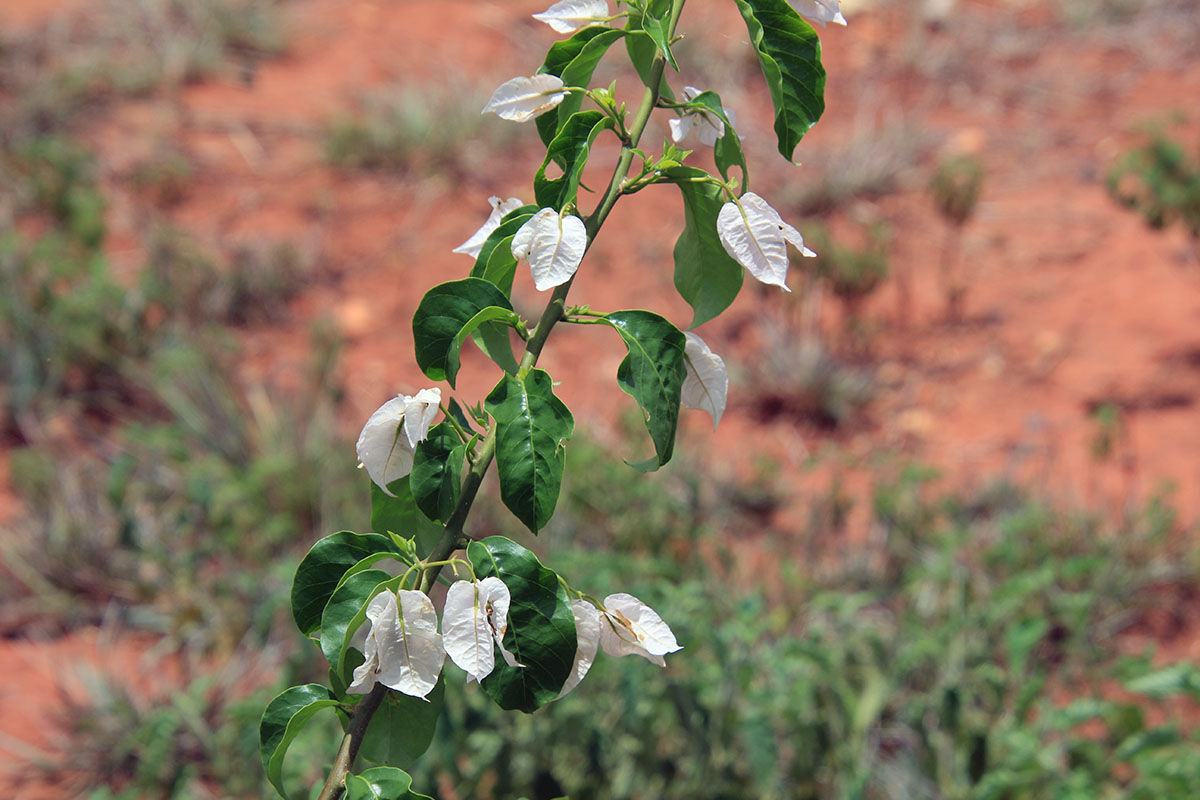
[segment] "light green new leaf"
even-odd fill
[[[784,0],[736,0],[757,53],[775,108],[775,128],[779,152],[790,161],[798,142],[818,120],[824,111],[824,93],[826,73],[821,61],[821,46],[815,30]]]
[[[497,425],[496,460],[502,501],[535,534],[552,516],[559,492],[565,463],[565,446],[573,432],[573,417],[565,405],[553,394],[551,377],[544,370],[534,369],[522,380],[507,374],[486,398],[485,407]]]
[[[618,368],[617,379],[621,389],[635,399],[643,413],[644,420],[654,444],[656,456],[640,463],[628,462],[641,471],[652,471],[667,463],[672,455],[679,415],[681,390],[686,372],[684,353],[686,338],[677,328],[661,316],[647,311],[633,310],[610,313],[605,319],[621,336],[629,352]]]
[[[467,555],[479,579],[496,576],[508,587],[511,595],[507,630],[502,643],[524,667],[509,667],[497,656],[495,670],[482,681],[482,688],[501,708],[529,713],[556,698],[572,669],[576,650],[575,622],[570,603],[556,573],[542,566],[531,551],[504,537],[493,536],[468,544]]]
[[[368,769],[357,775],[347,775],[345,782],[345,800],[433,800],[429,796],[411,791],[411,777],[400,769],[388,766],[381,766]]]
[[[336,589],[325,606],[321,619],[320,646],[330,666],[345,683],[349,684],[345,666],[345,654],[354,633],[365,618],[365,609],[370,600],[387,583],[400,581],[382,570],[369,569],[350,576]]]
[[[595,139],[602,131],[613,128],[613,121],[599,111],[581,111],[570,117],[548,146],[546,157],[534,178],[535,196],[537,205],[560,211],[568,204],[576,200],[581,177]],[[553,161],[562,167],[564,173],[556,179],[546,179],[546,169]]]
[[[714,91],[705,91],[695,97],[692,102],[701,104],[713,114],[721,119],[725,127],[724,135],[714,144],[714,161],[723,178],[728,182],[730,167],[737,166],[741,172],[742,181],[741,192],[747,191],[749,187],[748,171],[740,139],[724,110],[720,96]]]
[[[442,422],[430,429],[426,438],[419,443],[414,453],[413,467],[409,477],[414,499],[423,513],[431,519],[443,523],[447,521],[457,505],[461,491],[462,470],[467,448],[449,422]]]
[[[664,171],[664,177],[677,181],[683,197],[685,213],[685,227],[674,248],[674,282],[678,292],[695,312],[689,328],[694,328],[718,316],[736,299],[742,285],[744,271],[741,265],[728,255],[718,236],[717,219],[724,202],[721,188],[709,183],[691,181],[707,177],[703,170],[687,167],[677,167]]]
[[[419,510],[410,488],[410,474],[388,485],[392,497],[370,480],[371,526],[378,534],[394,533],[406,539],[414,540],[418,557],[426,557],[441,537],[442,528],[425,517]]]
[[[360,756],[377,764],[406,767],[411,766],[428,748],[434,736],[437,722],[444,704],[445,685],[443,675],[432,691],[423,699],[391,691],[372,718],[361,745]]]
[[[313,633],[320,625],[323,609],[346,572],[365,559],[377,554],[403,554],[390,537],[374,534],[360,534],[344,531],[323,538],[314,544],[298,566],[294,576],[291,593],[293,616],[300,631],[307,636]]]
[[[260,721],[260,752],[267,777],[282,797],[287,797],[282,781],[282,768],[287,749],[311,717],[320,710],[338,706],[338,701],[328,688],[318,684],[308,684],[289,688],[276,696],[267,706]]]
[[[508,299],[497,286],[483,279],[470,277],[465,279],[441,284],[428,291],[417,308],[413,320],[414,346],[417,363],[426,376],[434,380],[447,380],[453,388],[459,366],[459,355],[465,338],[481,324],[498,321],[515,324],[517,320]]]
[[[566,86],[587,87],[598,64],[611,45],[626,35],[626,31],[604,27],[588,27],[580,30],[568,39],[555,43],[549,50],[545,60],[538,72],[560,76]],[[552,113],[543,114],[536,119],[537,129],[544,144],[548,146],[570,117],[580,110],[584,97],[578,93],[571,93],[559,104],[557,115]]]

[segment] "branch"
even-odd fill
[[[630,130],[629,143],[623,146],[608,186],[597,207],[584,221],[588,236],[588,250],[620,196],[638,144],[659,98],[666,61],[661,53],[656,55],[651,68],[651,88],[646,89]],[[493,459],[496,445],[496,429],[493,424],[482,442],[476,460],[465,479],[459,502],[446,524],[443,534],[427,561],[444,561],[464,544],[464,526],[480,486]],[[335,800],[341,796],[345,778],[350,772],[369,723],[388,689],[378,683],[353,712],[338,754],[318,800]],[[535,328],[529,335],[518,373],[519,378],[526,376],[535,366],[551,330],[564,317],[565,299],[573,282],[573,278],[555,288]],[[420,589],[427,593],[442,568],[428,567],[422,575]],[[673,33],[685,0],[673,0],[669,31]]]

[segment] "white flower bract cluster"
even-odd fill
[[[725,203],[718,214],[717,229],[719,238],[728,255],[748,270],[758,280],[769,285],[778,285],[786,291],[792,291],[786,284],[788,265],[787,243],[792,243],[804,257],[814,257],[816,253],[804,246],[803,237],[794,227],[783,221],[779,213],[754,192],[746,192],[738,200]]]
[[[828,21],[845,26],[847,22],[840,10],[840,0],[790,0],[792,7],[802,16],[818,23],[824,27]]]
[[[709,109],[686,109],[680,117],[668,120],[672,141],[677,144],[682,143],[694,129],[700,143],[707,146],[714,146],[718,140],[725,135],[725,122]],[[685,102],[690,102],[704,92],[693,86],[685,86],[682,93]],[[732,109],[723,106],[722,109],[730,124],[736,126],[736,116]]]
[[[557,33],[568,34],[588,26],[605,23],[612,15],[607,0],[560,0],[541,13],[534,13],[531,17],[547,24]]]
[[[503,644],[511,601],[510,589],[496,576],[476,581],[456,581],[448,590],[442,616],[442,633],[437,630],[437,615],[428,595],[414,589],[384,590],[370,600],[365,611],[366,620],[351,639],[351,646],[362,651],[366,659],[354,672],[348,693],[368,694],[378,683],[410,696],[425,699],[436,685],[446,656],[467,673],[467,683],[482,681],[495,670],[495,645],[508,667],[524,668]],[[572,601],[578,647],[570,673],[558,696],[563,696],[577,686],[589,670],[599,649],[611,656],[639,655],[659,666],[666,666],[663,656],[681,649],[668,625],[651,608],[630,594],[620,593],[608,595],[600,608],[583,600]]]
[[[369,417],[357,440],[356,449],[361,466],[365,468],[373,481],[387,494],[394,496],[387,485],[411,472],[414,452],[418,443],[426,438],[430,427],[439,410],[441,395],[440,388],[421,389],[415,396],[400,395],[386,402]]]

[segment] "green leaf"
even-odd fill
[[[371,720],[360,749],[360,755],[377,764],[407,767],[413,764],[428,748],[432,741],[444,702],[445,690],[444,677],[439,677],[438,683],[424,700],[397,692],[389,692]]]
[[[652,38],[640,28],[640,20],[631,19],[627,28],[626,47],[629,58],[639,76],[646,87],[651,88],[651,83],[653,76],[653,62],[659,51],[657,46]],[[659,88],[660,96],[671,102],[675,102],[675,96],[664,77]]]
[[[687,167],[678,167],[664,171],[664,177],[677,181],[683,197],[685,213],[685,227],[674,248],[674,281],[678,292],[695,312],[690,328],[694,328],[718,316],[736,299],[743,282],[743,267],[728,255],[720,241],[717,231],[717,218],[724,203],[722,191],[717,185],[691,181],[708,176],[703,170]]]
[[[541,207],[551,207],[558,211],[576,200],[581,176],[588,159],[591,147],[599,133],[613,127],[612,119],[598,111],[581,111],[570,117],[548,146],[546,157],[535,177],[534,183],[536,203]],[[546,179],[546,169],[553,162],[563,167],[563,175],[554,179]]]
[[[648,14],[642,19],[642,28],[653,42],[658,52],[662,54],[668,64],[678,72],[679,67],[671,50],[666,20],[659,17]]]
[[[360,534],[344,531],[323,538],[313,545],[297,568],[292,584],[291,597],[293,616],[300,631],[307,636],[311,634],[320,626],[322,611],[344,574],[362,560],[376,554],[385,553],[403,555],[402,551],[389,537],[376,534]]]
[[[725,126],[725,133],[714,145],[714,161],[722,177],[729,182],[729,167],[736,166],[741,170],[742,183],[741,192],[749,190],[748,171],[740,138],[725,112],[720,96],[712,91],[706,91],[694,98],[692,102],[703,106],[711,113],[720,118]]]
[[[377,533],[394,533],[406,539],[415,540],[417,556],[424,557],[429,554],[441,536],[442,528],[425,517],[419,510],[410,488],[410,476],[405,476],[389,484],[389,490],[396,496],[390,496],[370,480],[371,514],[371,526]]]
[[[320,710],[338,706],[338,701],[328,688],[318,684],[308,684],[289,688],[276,696],[267,706],[260,721],[260,752],[267,777],[281,796],[287,797],[282,781],[282,768],[287,749],[311,717]]]
[[[647,311],[633,310],[610,313],[605,319],[621,336],[628,349],[628,354],[618,367],[617,379],[621,389],[635,399],[643,413],[644,421],[654,443],[656,457],[639,464],[630,464],[642,471],[651,471],[667,463],[672,455],[680,409],[680,394],[686,371],[684,355],[685,337],[676,327],[659,315]]]
[[[434,380],[447,380],[453,388],[459,365],[459,354],[466,337],[483,322],[506,318],[515,324],[517,318],[508,299],[495,284],[479,278],[470,277],[465,279],[441,284],[430,289],[423,298],[413,317],[414,346],[417,363],[426,376]]]
[[[411,791],[411,777],[401,769],[388,766],[381,766],[368,769],[357,775],[347,775],[345,781],[345,800],[433,800],[429,796]]]
[[[1007,627],[1005,633],[1005,641],[1009,670],[1014,679],[1019,679],[1023,676],[1031,654],[1034,648],[1043,638],[1049,630],[1050,625],[1049,621],[1042,617],[1030,617],[1022,620]]]
[[[1143,694],[1156,699],[1165,699],[1182,694],[1187,694],[1200,699],[1200,668],[1188,662],[1180,662],[1134,678],[1126,682],[1125,688],[1134,693]]]
[[[345,666],[345,654],[354,633],[365,619],[365,607],[385,583],[400,581],[384,571],[371,569],[352,575],[337,588],[325,606],[321,621],[320,646],[330,666],[348,684]]]
[[[573,432],[573,417],[565,405],[553,394],[551,377],[544,370],[534,369],[523,380],[506,374],[485,400],[485,407],[495,420],[497,428],[496,458],[502,501],[535,534],[552,516],[559,492],[565,463],[565,446]]]
[[[497,657],[496,669],[482,681],[483,690],[503,709],[531,712],[556,698],[572,668],[576,647],[574,616],[564,588],[554,572],[542,566],[532,552],[507,538],[492,536],[468,545],[467,554],[479,579],[496,576],[509,588],[511,599],[507,631],[504,638],[504,645],[524,667],[510,667]]]
[[[426,439],[419,443],[414,453],[413,467],[409,477],[414,499],[423,513],[431,519],[443,523],[447,521],[457,505],[461,491],[462,470],[466,453],[466,446],[450,423],[444,421],[430,429]]]
[[[514,313],[505,324],[494,322],[485,322],[470,333],[477,347],[504,371],[510,374],[515,374],[519,369],[519,364],[514,355],[510,334],[510,329],[519,320],[519,316]]]
[[[784,0],[736,0],[757,53],[775,108],[775,127],[779,152],[791,162],[797,143],[816,123],[824,111],[825,70],[821,62],[821,46],[815,30]]]
[[[627,33],[623,30],[604,27],[589,27],[576,32],[571,38],[555,43],[549,50],[545,60],[538,72],[559,76],[567,86],[587,87],[598,64],[610,46]],[[548,147],[570,117],[581,109],[584,96],[579,93],[569,93],[557,109],[557,114],[549,113],[543,114],[536,119],[537,129],[544,144]]]

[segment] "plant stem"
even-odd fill
[[[629,141],[622,149],[610,182],[596,209],[584,220],[590,246],[621,194],[638,144],[659,98],[665,64],[664,56],[659,52],[652,62],[650,88],[646,89],[629,131]],[[443,562],[464,545],[464,525],[481,484],[493,459],[496,445],[496,428],[493,424],[481,444],[476,459],[464,481],[459,503],[446,524],[443,535],[428,557],[430,561]],[[370,721],[388,690],[378,683],[357,707],[352,715],[335,763],[317,800],[335,800],[342,795],[345,777],[349,774]],[[535,366],[551,330],[563,318],[566,297],[574,278],[555,288],[535,328],[528,337],[517,377],[522,380]],[[432,566],[424,571],[420,585],[422,591],[429,592],[442,566]],[[673,0],[668,31],[673,34],[686,0]]]

